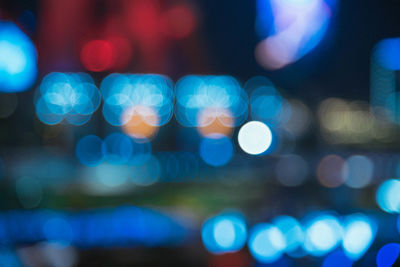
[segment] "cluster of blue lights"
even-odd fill
[[[277,261],[285,254],[296,259],[308,255],[319,257],[328,255],[324,262],[324,266],[335,266],[331,264],[337,262],[352,263],[362,257],[371,245],[374,239],[377,230],[376,225],[373,220],[361,214],[354,214],[341,218],[327,212],[307,216],[301,223],[294,218],[286,215],[275,217],[271,224],[267,223],[262,223],[255,225],[250,229],[247,241],[248,247],[251,254],[258,262],[266,264],[273,263]],[[239,233],[246,233],[245,229],[235,228],[233,221],[229,216],[222,214],[209,219],[203,224],[202,235],[204,245],[211,253],[222,253],[236,251],[243,247],[242,239],[235,239],[243,236]],[[230,245],[228,250],[225,246],[226,243]],[[240,225],[245,226],[243,219]],[[236,243],[238,247],[230,247]],[[340,245],[342,250],[337,250]]]
[[[172,86],[172,82],[166,76],[151,74],[134,74],[130,75],[120,74],[111,74],[104,79],[101,85],[101,91],[104,99],[103,114],[107,122],[115,126],[120,126],[129,122],[132,116],[139,115],[144,119],[146,123],[155,126],[160,126],[165,124],[171,119],[173,112],[174,96]]]
[[[18,92],[27,90],[35,81],[37,74],[37,59],[36,50],[32,42],[14,23],[8,22],[0,22],[0,92]]]
[[[81,125],[87,123],[103,99],[102,112],[105,120],[113,126],[121,126],[126,135],[118,134],[107,137],[104,141],[95,136],[86,137],[77,143],[76,154],[79,161],[85,166],[97,166],[104,162],[111,164],[130,164],[136,161],[142,163],[150,157],[142,144],[147,144],[147,140],[151,139],[157,131],[159,126],[166,124],[174,113],[178,122],[187,128],[195,127],[202,136],[198,149],[201,158],[207,164],[215,167],[227,165],[234,156],[234,147],[230,138],[234,127],[242,125],[247,119],[250,111],[253,121],[244,125],[239,133],[238,142],[244,152],[254,155],[260,155],[270,151],[270,147],[277,144],[272,132],[274,127],[283,127],[291,113],[290,104],[279,93],[267,78],[257,77],[248,80],[244,90],[237,80],[230,76],[185,76],[174,86],[170,79],[162,75],[148,74],[111,74],[102,81],[99,91],[90,76],[84,73],[62,73],[54,72],[44,77],[35,95],[36,116],[45,124],[54,125],[65,121],[74,125]],[[251,92],[250,103],[245,90]]]
[[[90,118],[93,112],[97,110],[101,102],[101,96],[91,77],[87,74],[83,73],[50,73],[44,77],[37,92],[35,100],[36,113],[38,117],[43,123],[52,125],[60,123],[65,119],[69,123],[75,125],[81,125],[87,122]]]
[[[138,245],[147,246],[163,246],[176,245],[185,241],[188,236],[189,232],[178,219],[171,218],[159,212],[147,209],[130,206],[127,206],[114,209],[106,209],[73,213],[65,213],[57,211],[47,210],[29,211],[12,211],[0,214],[0,230],[1,244],[6,245],[13,245],[46,241],[66,245],[72,245],[80,247],[93,247],[126,246]]]
[[[217,118],[221,124],[231,128],[243,124],[248,117],[249,109],[249,100],[245,90],[252,92],[250,101],[251,113],[254,120],[262,121],[269,124],[275,124],[283,119],[284,113],[288,116],[289,105],[274,87],[268,79],[263,77],[256,77],[249,80],[246,84],[244,90],[236,79],[230,76],[186,76],[179,80],[175,87],[169,78],[161,75],[151,74],[111,74],[102,81],[100,89],[101,95],[95,86],[92,79],[88,74],[80,73],[49,73],[42,81],[35,99],[37,115],[41,121],[47,124],[55,124],[60,122],[65,118],[69,123],[78,125],[85,123],[99,106],[102,97],[104,102],[102,110],[105,120],[112,125],[119,126],[127,124],[135,115],[139,115],[148,124],[154,126],[162,126],[170,120],[174,112],[178,122],[187,127],[204,127],[210,125]]]
[[[192,76],[183,77],[176,85],[176,100],[175,115],[178,122],[187,127],[195,127],[199,126],[203,127],[214,121],[202,119],[203,112],[207,112],[211,113],[211,117],[227,116],[233,118],[227,126],[230,127],[242,124],[246,119],[248,115],[248,97],[244,90],[242,89],[237,80],[230,76]]]

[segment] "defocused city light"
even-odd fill
[[[0,92],[18,92],[27,90],[35,81],[37,74],[37,55],[35,47],[29,37],[14,24],[10,22],[0,21]]]
[[[325,258],[323,262],[322,267],[334,267],[338,266],[345,267],[352,267],[354,262],[349,258],[346,255],[343,251],[334,251]]]
[[[199,150],[201,158],[208,164],[214,166],[221,166],[225,165],[230,161],[232,157],[234,152],[233,147],[231,140],[226,137],[222,137],[220,138],[205,138],[201,141]]]
[[[225,134],[224,126],[230,128],[241,124],[247,119],[248,111],[248,101],[246,93],[240,86],[235,78],[228,76],[192,76],[194,75],[181,78],[176,85],[176,97],[175,116],[178,122],[184,126],[189,127],[200,127],[200,133],[204,127],[213,123],[218,119],[222,127],[214,126],[215,132],[209,132],[209,134],[218,133]]]
[[[343,248],[345,253],[350,259],[357,260],[362,257],[371,245],[375,237],[376,231],[374,223],[367,217],[363,215],[359,214],[355,214],[347,217],[343,227]]]
[[[282,1],[278,0],[257,0],[257,7],[256,31],[262,40],[257,46],[255,52],[256,58],[259,64],[265,68],[270,69],[280,69],[298,60],[307,54],[319,44],[327,31],[332,13],[335,6],[336,1],[315,0],[299,1],[286,0]]]
[[[286,243],[285,251],[288,255],[295,256],[298,251],[301,247],[304,241],[304,232],[299,222],[295,218],[288,216],[283,215],[281,216],[275,217],[272,223],[280,230],[283,235],[285,239],[285,245]]]
[[[249,154],[254,155],[258,155],[263,153],[268,150],[272,143],[273,136],[271,131],[269,127],[263,123],[258,121],[252,121],[245,124],[240,128],[238,136],[238,142],[243,151]]]
[[[376,193],[376,199],[377,203],[382,210],[389,213],[400,213],[400,180],[395,179],[391,179],[382,183],[379,187]]]
[[[347,176],[348,168],[345,161],[340,156],[336,155],[327,155],[320,161],[318,165],[316,174],[319,181],[322,185],[331,188],[335,188],[340,186],[344,183]]]
[[[346,164],[347,168],[343,169],[343,175],[345,176],[344,180],[346,185],[352,188],[362,188],[370,184],[374,174],[374,166],[372,161],[368,158],[364,156],[358,155],[353,155],[346,160]]]
[[[104,79],[101,85],[101,90],[104,102],[103,109],[103,114],[107,122],[114,126],[123,126],[123,130],[129,135],[137,139],[149,138],[153,137],[159,127],[167,123],[171,118],[173,111],[174,95],[172,89],[172,84],[170,80],[164,76],[148,74],[149,75],[133,75],[111,74]]]
[[[240,214],[232,213],[224,213],[211,218],[210,218],[203,223],[202,230],[202,240],[204,245],[209,252],[217,254],[230,252],[234,252],[240,250],[244,245],[246,241],[247,235],[246,225],[244,220]]]
[[[330,215],[320,215],[313,219],[307,224],[305,232],[305,236],[304,249],[310,254],[316,256],[320,256],[324,255],[328,253],[337,247],[339,243],[342,239],[342,229],[340,224],[334,216]]]
[[[282,255],[285,249],[286,245],[285,241],[285,237],[282,233],[279,228],[268,224],[259,224],[254,226],[250,233],[248,243],[249,250],[253,257],[258,261],[264,263],[271,263],[277,261]]]
[[[49,74],[44,77],[36,93],[37,96],[35,100],[36,114],[43,123],[51,125],[57,124],[65,119],[69,123],[75,125],[80,125],[84,124],[90,119],[92,114],[97,110],[101,102],[101,96],[99,91],[94,84],[93,80],[88,74],[82,73],[58,73],[54,72]]]
[[[379,251],[376,258],[376,263],[378,267],[385,267],[394,266],[393,264],[395,263],[400,253],[400,244],[396,243],[391,243],[382,247]]]

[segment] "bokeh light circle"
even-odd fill
[[[212,166],[222,166],[227,164],[231,159],[233,155],[233,147],[230,139],[224,136],[219,136],[219,138],[203,138],[200,144],[199,152],[202,159],[208,164]]]
[[[376,200],[379,207],[384,211],[390,213],[399,213],[400,211],[400,180],[394,179],[389,179],[381,184],[378,189],[376,193]]]
[[[341,186],[345,181],[347,170],[348,172],[346,163],[343,158],[337,155],[328,155],[321,159],[318,165],[316,173],[319,182],[326,187],[335,188]]]
[[[324,255],[328,253],[338,246],[342,238],[342,228],[337,218],[331,215],[319,215],[308,222],[306,226],[305,235],[305,241],[303,245],[304,249],[310,254],[316,256],[320,256]]]
[[[393,266],[393,265],[400,254],[400,244],[396,243],[391,243],[384,245],[379,251],[376,258],[376,263],[378,267],[389,267]]]
[[[374,171],[374,165],[372,161],[368,158],[364,156],[359,155],[355,155],[350,157],[346,160],[347,169],[346,167],[343,174],[346,185],[353,188],[362,188],[368,185],[371,181],[373,177]]]
[[[37,74],[37,55],[35,47],[33,43],[24,32],[13,23],[12,22],[0,22],[0,92],[19,92],[27,90],[35,81]]]
[[[83,65],[87,70],[97,72],[104,71],[112,67],[115,56],[115,51],[114,47],[111,42],[104,40],[92,40],[86,43],[85,43],[81,50],[81,61]]]
[[[353,265],[353,260],[348,257],[343,251],[334,251],[325,258],[323,262],[322,267],[338,267],[336,266],[345,267],[352,267]]]
[[[375,225],[373,221],[367,217],[361,214],[354,214],[347,217],[344,223],[343,230],[343,237],[342,246],[345,253],[350,259],[357,260],[362,257],[371,245],[375,237],[376,230]]]
[[[221,214],[211,218],[207,219],[204,223],[202,227],[202,240],[204,245],[209,252],[216,254],[224,253],[229,252],[233,252],[237,251],[243,247],[246,241],[247,235],[246,225],[243,218],[240,214],[232,213],[227,213],[225,214]]]
[[[264,152],[268,150],[272,143],[273,136],[271,131],[268,126],[261,122],[257,121],[252,121],[245,124],[240,128],[238,136],[238,141],[239,145],[242,149],[244,151],[249,154],[254,155],[262,154]]]
[[[267,224],[258,224],[251,230],[248,242],[248,246],[251,254],[257,261],[264,263],[271,263],[277,261],[282,255],[286,246],[285,238],[281,231],[277,227]]]

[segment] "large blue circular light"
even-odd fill
[[[391,243],[382,247],[379,251],[376,258],[376,262],[378,267],[389,267],[393,266],[393,264],[400,255],[400,244],[396,243]]]
[[[341,238],[342,227],[336,217],[332,215],[329,214],[319,215],[308,223],[305,232],[305,236],[304,249],[309,253],[314,256],[320,256],[324,255],[328,253],[338,246]]]
[[[247,234],[245,221],[241,215],[235,213],[231,214],[222,214],[211,218],[205,221],[202,227],[202,239],[203,243],[207,250],[211,252],[216,254],[220,253],[233,252],[238,250],[242,248],[246,242]]]
[[[37,74],[37,57],[35,48],[32,42],[14,23],[8,22],[0,22],[0,92],[18,92],[27,90],[35,81]]]
[[[361,214],[354,214],[347,217],[344,224],[343,230],[343,239],[342,243],[343,249],[346,255],[350,258],[354,260],[361,258],[371,245],[375,237],[376,230],[375,227],[376,227],[372,220],[365,216]]]
[[[233,155],[233,147],[230,139],[221,135],[219,138],[205,138],[201,141],[200,146],[200,155],[203,160],[208,164],[212,166],[222,166],[227,164],[231,159]]]
[[[252,230],[249,237],[248,244],[250,252],[255,259],[260,262],[265,263],[271,263],[277,261],[282,255],[285,249],[286,245],[285,238],[281,231],[275,226],[263,223],[255,226]]]

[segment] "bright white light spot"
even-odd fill
[[[249,154],[256,155],[260,154],[264,152],[271,146],[272,140],[272,133],[268,126],[261,122],[257,121],[251,121],[242,126],[239,132],[238,136],[238,140],[239,144],[243,151]]]

